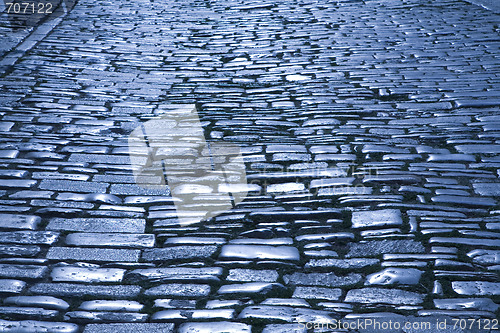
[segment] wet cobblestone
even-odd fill
[[[500,56],[498,14],[459,0],[368,0],[251,2],[242,0],[132,1],[79,0],[71,11],[32,48],[0,74],[0,332],[256,332],[261,333],[308,332],[298,323],[364,319],[424,321],[439,318],[491,319],[499,317],[500,289],[500,156]],[[249,193],[236,207],[206,221],[187,223],[177,215],[175,194],[205,190],[210,187],[176,187],[173,198],[168,188],[145,188],[136,184],[127,137],[139,125],[186,104],[195,104],[208,142],[231,142],[241,147],[248,185],[225,184],[222,188],[231,193]],[[188,141],[174,147],[157,147],[156,156],[187,164],[184,156],[200,157]],[[0,57],[30,33],[18,31],[3,39]],[[134,155],[136,163],[148,163],[146,153]],[[1,33],[13,30],[1,23]],[[442,332],[457,332],[449,325]]]

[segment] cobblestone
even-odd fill
[[[139,233],[144,231],[145,227],[145,220],[141,219],[121,219],[99,218],[78,218],[74,219],[54,218],[49,221],[47,228],[49,230],[56,230],[92,232],[100,232],[104,233],[108,231],[131,233]]]
[[[47,254],[47,259],[58,260],[95,261],[107,262],[134,262],[139,260],[140,250],[116,249],[90,248],[53,247],[52,246]]]
[[[18,27],[10,20],[1,21],[0,65],[0,331],[29,332],[264,332],[307,332],[298,322],[332,323],[336,320],[433,321],[444,318],[499,318],[500,187],[498,14],[459,0],[345,0],[329,2],[283,0],[258,2],[238,0],[132,1],[78,0],[67,14],[31,30]],[[248,184],[225,182],[226,174],[203,178],[203,184],[193,184],[192,163],[208,163],[208,154],[199,152],[188,133],[193,124],[181,122],[183,139],[176,145],[149,138],[148,147],[129,156],[129,134],[147,121],[174,113],[182,105],[195,105],[203,132],[212,150],[211,163],[220,163],[212,143],[231,142],[241,149]],[[184,182],[190,186],[148,188],[135,182],[139,166],[156,166],[153,157],[180,167],[179,174],[167,174],[167,182]],[[198,216],[207,206],[220,207],[218,195],[197,195],[192,189],[246,196],[230,210],[200,222]],[[176,196],[190,192],[194,203],[184,215],[175,210],[186,203]],[[165,175],[147,174],[144,180],[158,184]],[[448,325],[442,332],[458,332]]]
[[[174,324],[168,323],[112,323],[110,324],[91,324],[87,325],[84,331],[86,333],[117,333],[127,331],[127,332],[148,333],[167,333],[174,332]]]
[[[0,279],[0,293],[5,294],[18,294],[25,288],[26,284],[25,282],[20,280]]]
[[[69,308],[69,304],[63,300],[50,296],[14,296],[3,299],[5,304],[12,304],[22,306],[35,306],[44,308],[48,309],[61,310],[66,310]]]

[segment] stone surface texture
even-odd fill
[[[112,332],[253,333],[308,332],[300,322],[328,323],[360,319],[424,321],[437,318],[490,319],[500,318],[500,16],[482,7],[460,0],[286,0],[264,1],[238,0],[114,0],[63,0],[69,11],[55,20],[44,21],[30,30],[3,11],[0,27],[0,332]],[[152,155],[179,164],[188,173],[194,163],[218,164],[224,157],[213,153],[221,142],[239,146],[249,185],[226,183],[234,173],[208,175],[204,184],[192,185],[190,175],[169,175],[184,185],[171,190],[137,186],[131,159],[146,164]],[[154,117],[173,113],[183,105],[195,105],[212,156],[198,150],[189,135],[169,147],[154,141],[146,151],[129,156],[129,134]],[[208,184],[216,180],[222,192],[247,196],[228,211]],[[195,203],[187,216],[177,215],[175,194],[193,195]],[[201,222],[195,218],[208,198],[223,211]],[[164,175],[150,175],[148,181],[159,182]],[[193,123],[180,121],[178,125],[188,130]],[[493,6],[495,0],[471,0]],[[460,332],[449,326],[438,332]],[[348,332],[373,332],[356,328]]]

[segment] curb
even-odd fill
[[[74,6],[66,10],[64,14],[54,19],[47,18],[43,23],[35,28],[18,44],[5,54],[5,55],[0,61],[0,77],[7,73],[8,69],[16,63],[23,55],[46,37],[68,14],[74,7]]]

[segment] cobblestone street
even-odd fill
[[[169,333],[443,332],[497,332],[500,328],[500,14],[460,0],[275,0],[267,2],[244,0],[79,0],[67,14],[37,30],[10,29],[4,12],[0,26],[0,55],[5,57],[0,69],[0,332]],[[237,143],[245,160],[248,196],[232,209],[200,223],[181,223],[171,192],[138,186],[129,157],[129,135],[142,124],[186,105],[195,106],[207,141]],[[184,144],[155,153],[180,159],[193,151],[187,138]],[[362,324],[377,322],[401,324],[385,330]]]

